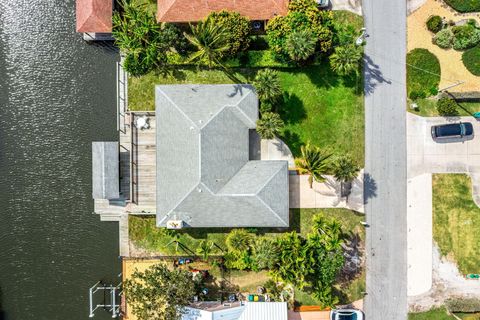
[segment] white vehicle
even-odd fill
[[[316,0],[317,3],[320,8],[325,8],[329,6],[330,1],[328,0]]]
[[[364,320],[364,316],[362,311],[353,309],[338,309],[336,310],[332,310],[330,314],[330,319],[333,320]]]

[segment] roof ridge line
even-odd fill
[[[159,223],[162,224],[165,219],[169,218],[172,213],[176,207],[177,208],[192,192],[193,192],[195,188],[197,188],[200,183],[201,185],[201,182],[199,182],[193,186],[190,190],[190,191],[185,194],[176,204],[165,216]]]
[[[258,194],[254,196],[266,207],[266,208],[272,212],[274,216],[278,219],[287,227],[289,226],[288,222],[285,222],[271,207],[267,204],[265,202]]]
[[[280,167],[280,168],[276,170],[268,180],[256,191],[255,195],[258,195],[271,181],[282,169],[284,167]],[[288,170],[288,161],[286,160],[251,160],[247,162],[254,161],[266,161],[264,162],[273,161],[279,161],[277,162],[283,161],[287,162],[287,172]]]
[[[157,86],[157,88],[167,100],[171,102],[171,103],[182,115],[185,118],[193,124],[196,128],[201,130],[201,128],[199,128],[191,118],[187,116],[185,112],[175,103],[169,98],[163,90],[161,90],[160,86]]]

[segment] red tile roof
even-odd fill
[[[237,12],[251,20],[267,20],[272,18],[276,15],[286,15],[288,10],[288,0],[157,0],[157,20],[161,22],[193,22],[201,20],[207,16],[211,11],[220,11],[223,9]]]
[[[77,32],[107,33],[112,32],[112,0],[76,0],[76,28]]]

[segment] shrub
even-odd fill
[[[446,305],[449,311],[454,312],[471,313],[476,312],[480,312],[480,299],[469,298],[465,299],[449,299],[446,301]]]
[[[470,24],[465,25],[452,27],[452,31],[454,36],[453,43],[453,48],[456,50],[462,50],[470,48],[476,46],[480,41],[480,30]]]
[[[455,101],[454,100],[447,97],[443,97],[437,101],[437,109],[438,113],[442,116],[456,116],[459,114],[457,109],[457,105]]]
[[[480,76],[480,46],[478,46],[467,50],[463,53],[462,58],[463,63],[468,70],[473,74],[477,76]]]
[[[316,45],[316,40],[313,36],[312,32],[308,30],[293,31],[287,38],[286,43],[286,49],[291,59],[298,62],[299,61],[306,60],[314,53]]]
[[[260,237],[256,239],[253,247],[253,251],[252,258],[255,263],[257,268],[261,270],[262,269],[273,269],[278,261],[279,257],[279,249],[276,243],[268,238]]]
[[[252,237],[245,229],[233,229],[227,236],[225,242],[226,240],[226,245],[229,251],[232,252],[245,252],[249,250]]]
[[[239,270],[252,269],[253,260],[252,259],[248,252],[240,252],[234,251],[232,252],[228,252],[224,255],[225,263],[225,267],[229,269],[237,269]]]
[[[426,98],[426,93],[423,91],[411,91],[409,95],[409,97],[411,100],[415,100],[419,99]]]
[[[445,2],[457,11],[462,12],[476,12],[480,11],[480,0],[445,0]]]
[[[442,48],[451,48],[453,43],[454,35],[451,29],[447,28],[440,31],[434,36],[433,40],[435,44]]]
[[[282,89],[280,83],[278,72],[274,70],[270,69],[263,69],[258,72],[254,79],[253,84],[259,99],[262,102],[268,102],[273,103],[278,100],[282,93]]]
[[[412,92],[416,90],[418,98],[430,95],[433,88],[437,89],[440,82],[440,74],[441,72],[439,60],[436,56],[426,49],[417,48],[411,51],[407,55],[407,92],[409,97]]]
[[[427,29],[434,33],[436,33],[440,31],[443,27],[443,21],[441,17],[437,15],[430,16],[426,23]]]
[[[145,59],[145,54],[141,52],[140,54],[128,53],[126,56],[123,63],[123,67],[131,76],[138,77],[143,75],[149,72],[153,67],[153,60]]]
[[[267,38],[270,47],[277,55],[282,60],[288,60],[289,58],[286,42],[289,35],[296,31],[309,30],[312,34],[314,39],[317,39],[318,48],[322,52],[326,52],[331,49],[333,36],[333,14],[329,11],[320,11],[314,0],[294,0],[289,2],[289,13],[285,16],[277,16],[269,21],[266,28]]]
[[[224,10],[218,12],[214,12],[210,13],[209,17],[213,20],[214,24],[218,26],[224,30],[226,35],[226,41],[229,45],[229,50],[223,53],[226,56],[232,56],[236,55],[239,51],[245,51],[249,46],[250,42],[250,38],[249,36],[251,29],[250,23],[248,19],[242,16],[236,12],[231,12]]]
[[[270,112],[266,112],[262,114],[261,119],[257,120],[256,126],[257,125],[256,129],[258,133],[262,139],[274,139],[277,134],[283,129],[284,125],[283,121],[277,113]]]

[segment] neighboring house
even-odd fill
[[[76,0],[76,31],[79,32],[84,33],[84,40],[111,40],[113,5],[113,0]]]
[[[288,320],[287,302],[246,302],[242,304],[238,303],[226,306],[224,306],[216,302],[205,302],[193,307],[188,307],[185,315],[183,315],[182,320]]]
[[[288,10],[288,0],[198,0],[157,0],[157,20],[160,22],[169,22],[180,23],[197,22],[207,17],[211,12],[225,10],[237,12],[254,22],[263,23],[278,15],[286,15]]]
[[[251,85],[156,85],[156,203],[157,225],[161,227],[179,228],[184,227],[289,227],[289,207],[288,162],[281,160],[252,160],[251,142],[258,117],[258,99]]]

